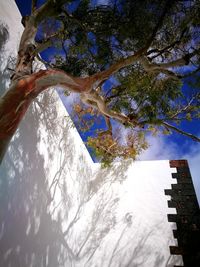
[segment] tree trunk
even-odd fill
[[[90,89],[90,81],[86,78],[79,78],[73,77],[61,71],[57,70],[41,70],[41,71],[25,77],[23,79],[13,82],[10,88],[0,100],[0,163],[1,163],[10,141],[33,99],[35,99],[38,95],[40,93],[50,87],[59,85],[71,91],[79,93],[84,92]]]
[[[27,110],[32,100],[38,94],[30,94],[28,93],[32,91],[33,83],[33,79],[30,78],[25,80],[21,80],[18,82],[14,82],[11,87],[6,93],[0,100],[0,163],[1,163],[10,141],[16,130],[19,124]]]

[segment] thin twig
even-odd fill
[[[161,123],[166,126],[168,129],[172,129],[173,131],[178,132],[178,133],[188,137],[194,140],[195,141],[200,142],[200,138],[199,138],[196,136],[190,133],[188,133],[168,123],[164,121]]]

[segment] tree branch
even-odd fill
[[[200,50],[196,50],[192,52],[185,55],[184,56],[172,61],[164,63],[150,63],[149,58],[144,56],[139,58],[139,60],[146,72],[155,72],[157,71],[165,73],[168,75],[179,77],[181,77],[181,75],[177,74],[170,70],[167,69],[177,67],[188,65],[191,58],[195,56],[198,52]]]
[[[149,39],[146,44],[145,49],[147,50],[151,45],[158,31],[162,26],[167,14],[172,7],[173,5],[173,4],[177,1],[173,0],[168,1],[166,0],[165,5],[163,9],[163,11],[153,31],[150,38]]]
[[[104,115],[110,118],[116,119],[122,123],[128,122],[129,120],[129,119],[126,115],[119,113],[116,112],[112,110],[107,107],[105,99],[101,96],[95,91],[91,91],[93,92],[85,93],[81,94],[81,100],[85,103],[94,107],[98,108],[99,111]]]
[[[184,106],[180,109],[173,115],[169,118],[172,119],[176,118],[176,115],[177,117],[180,113],[188,111],[189,108],[190,110],[192,102],[200,95],[200,93],[197,93],[197,94],[193,96],[187,104],[187,105]]]
[[[146,48],[142,48],[132,55],[126,58],[122,59],[115,63],[111,65],[108,69],[90,76],[91,80],[93,80],[93,89],[97,88],[100,85],[112,75],[119,71],[121,69],[125,67],[130,65],[139,60],[146,51]]]
[[[200,142],[200,138],[199,138],[196,136],[192,134],[186,132],[168,123],[164,121],[160,123],[166,126],[166,128],[171,129],[176,132],[178,132],[178,133],[188,137],[195,141]]]
[[[37,3],[37,0],[32,0],[31,10],[31,14],[33,14],[35,12]]]
[[[36,59],[42,63],[46,68],[47,66],[47,69],[50,68],[54,67],[49,63],[42,59],[40,55],[36,55]]]
[[[106,123],[106,124],[108,128],[108,130],[111,134],[112,136],[112,125],[110,121],[110,118],[106,116],[104,116]]]
[[[43,20],[48,17],[53,17],[57,15],[62,11],[61,8],[66,2],[66,0],[47,0],[44,4],[33,13],[35,24],[35,26],[38,26],[42,21]]]
[[[181,78],[186,78],[192,76],[192,75],[197,73],[200,72],[200,65],[198,68],[193,71],[191,71],[191,72],[184,75],[181,75]]]
[[[152,49],[147,52],[147,56],[153,53],[157,53],[157,54],[151,57],[151,61],[152,60],[157,57],[162,55],[162,54],[170,49],[174,48],[176,45],[180,43],[182,38],[183,38],[185,33],[187,29],[185,28],[181,33],[179,39],[173,42],[169,45],[165,46],[164,48],[160,50],[161,49]]]
[[[84,30],[87,30],[85,26],[80,20],[76,18],[72,15],[68,13],[65,9],[62,9],[62,14],[63,12],[66,16],[68,18],[78,24],[80,27],[81,28]]]
[[[148,48],[144,47],[132,55],[124,59],[122,59],[112,65],[106,70],[95,74],[91,76],[90,77],[92,84],[93,84],[92,89],[95,89],[111,76],[121,69],[132,64],[137,61],[140,61],[146,71],[159,71],[164,73],[170,76],[175,76],[179,78],[181,76],[168,69],[169,68],[184,66],[189,64],[190,58],[194,57],[199,51],[199,49],[187,54],[182,57],[172,61],[164,63],[150,63],[147,57],[143,56],[145,55],[147,49]]]

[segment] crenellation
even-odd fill
[[[177,169],[177,173],[172,173],[172,178],[177,178],[177,184],[172,184],[171,189],[167,189],[164,191],[165,195],[170,195],[172,200],[168,200],[168,208],[175,208],[177,213],[175,214],[168,214],[167,217],[169,222],[176,222],[177,229],[173,231],[173,235],[175,239],[177,239],[178,246],[171,246],[169,247],[171,255],[182,255],[184,264],[184,267],[199,267],[200,259],[200,212],[198,202],[196,196],[195,190],[193,185],[189,168],[186,160],[172,160],[169,167]]]

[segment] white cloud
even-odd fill
[[[156,136],[156,137],[150,135],[150,136],[147,137],[147,141],[150,147],[139,156],[139,160],[154,160],[173,159],[180,158],[181,156],[178,151],[179,151],[178,147],[175,143],[171,142],[166,142],[165,138],[160,136]]]
[[[189,164],[190,169],[196,192],[199,202],[200,204],[200,179],[199,175],[200,171],[200,145],[196,143],[192,145],[188,144],[188,152],[184,154],[181,151],[180,147],[176,144],[167,140],[164,136],[162,137],[157,136],[157,137],[150,136],[146,139],[150,145],[150,147],[139,156],[139,160],[147,160],[176,159],[187,159]]]

